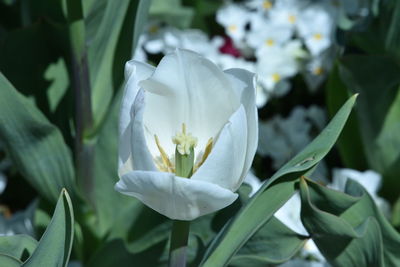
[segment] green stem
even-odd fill
[[[175,220],[172,227],[170,247],[169,260],[169,267],[186,267],[186,253],[188,242],[188,238],[190,225],[190,221],[183,221]]]
[[[75,156],[76,174],[79,185],[84,191],[86,196],[91,199],[93,184],[94,147],[93,143],[87,141],[86,136],[91,132],[93,125],[93,119],[91,101],[91,92],[86,44],[85,43],[85,27],[83,13],[83,9],[81,0],[67,0],[66,5],[67,17],[69,25],[69,37],[71,50],[72,68],[72,86],[74,90],[75,108]]]

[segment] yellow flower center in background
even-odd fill
[[[157,25],[153,25],[149,27],[149,32],[153,34],[154,34],[158,32],[159,28]]]
[[[275,43],[276,42],[272,39],[268,39],[265,41],[265,45],[268,46],[273,46]]]
[[[316,75],[321,75],[324,71],[325,70],[321,67],[317,67],[313,69],[313,74]]]
[[[233,25],[228,26],[228,30],[232,32],[238,31],[237,30],[237,26],[233,24]]]
[[[270,1],[266,0],[267,1],[264,1],[262,5],[264,9],[268,9],[267,10],[272,8],[272,3]]]
[[[276,82],[280,81],[281,77],[278,73],[274,73],[273,75],[272,73],[272,79],[275,83]]]
[[[315,33],[313,36],[313,38],[317,40],[321,40],[323,37],[324,36],[320,33]]]
[[[288,19],[291,24],[294,24],[296,21],[296,16],[292,14],[288,16]]]

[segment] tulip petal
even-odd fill
[[[141,62],[133,61],[133,60],[127,62],[125,66],[125,78],[127,81],[124,91],[122,100],[120,113],[119,132],[119,169],[132,170],[131,153],[131,109],[139,89],[138,83],[142,80],[147,79],[153,73],[155,68],[147,64]]]
[[[142,89],[140,89],[136,96],[136,98],[132,108],[131,115],[131,152],[131,156],[134,170],[151,171],[156,171],[157,169],[154,163],[154,159],[147,146],[146,140],[144,132],[143,115],[145,104],[145,91]]]
[[[185,178],[175,176],[171,173],[161,172],[133,171],[122,176],[120,180],[115,186],[116,190],[126,195],[136,197],[146,205],[158,212],[174,220],[192,220],[198,217],[221,209],[231,204],[236,199],[238,195],[215,184],[202,181],[197,181]]]
[[[228,76],[236,92],[239,93],[242,105],[244,106],[246,113],[248,134],[247,135],[247,147],[246,158],[242,175],[241,174],[242,179],[246,176],[251,166],[257,149],[258,139],[258,117],[256,103],[256,79],[255,74],[241,69],[229,69],[224,71]]]
[[[146,106],[144,114],[145,127],[148,131],[146,136],[151,153],[159,153],[152,136],[157,133],[161,144],[169,155],[174,154],[175,147],[170,138],[180,131],[182,123],[186,124],[188,131],[198,138],[198,148],[204,149],[210,137],[214,138],[228,121],[230,116],[239,108],[240,100],[232,91],[231,84],[227,77],[215,64],[196,53],[181,49],[177,49],[174,53],[169,54],[164,57],[150,78],[141,82],[142,88],[146,90]]]
[[[193,175],[190,179],[195,180],[201,180],[216,184],[224,188],[234,191],[240,186],[242,180],[241,176],[246,157],[245,153],[247,144],[246,112],[242,104],[237,111],[231,116],[228,123],[224,127],[218,137],[211,152],[204,163],[200,167]]]

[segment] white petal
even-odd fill
[[[131,111],[133,103],[136,97],[137,93],[139,89],[138,82],[142,80],[146,79],[154,72],[154,67],[147,64],[135,61],[128,61],[125,66],[125,78],[127,81],[125,87],[121,105],[119,127],[119,166],[121,169],[124,164],[126,169],[132,169],[132,164],[129,160],[131,156]]]
[[[221,209],[231,204],[236,199],[238,195],[217,185],[202,181],[197,181],[185,178],[175,177],[173,173],[157,172],[133,171],[121,177],[121,179],[115,186],[116,190],[124,194],[135,197],[151,208],[171,219],[178,220],[192,220],[198,217]]]
[[[155,166],[153,157],[148,148],[144,132],[143,116],[145,105],[145,93],[143,89],[140,89],[136,97],[131,113],[131,151],[133,166],[134,170],[155,171],[157,170]]]
[[[245,70],[239,69],[230,69],[225,71],[230,79],[232,85],[239,94],[240,99],[241,103],[244,107],[246,112],[247,126],[247,144],[246,157],[243,171],[241,175],[242,178],[245,177],[251,166],[257,149],[258,141],[258,115],[256,103],[256,98],[255,94],[256,90],[256,78],[254,74]]]
[[[245,178],[242,175],[246,156],[247,138],[247,123],[245,110],[242,104],[239,109],[233,114],[229,121],[222,130],[210,154],[200,168],[195,172],[191,178],[193,180],[201,180],[216,184],[235,192]]]
[[[164,57],[151,77],[140,84],[146,91],[146,107],[144,113],[144,119],[147,132],[146,136],[151,153],[159,154],[152,135],[157,134],[162,145],[169,155],[174,154],[175,147],[170,138],[180,131],[182,123],[186,123],[188,131],[198,138],[198,147],[204,148],[209,138],[215,137],[240,105],[240,101],[232,91],[230,83],[226,76],[215,64],[196,53],[185,50],[178,49],[174,52]]]

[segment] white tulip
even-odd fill
[[[116,190],[124,194],[135,197],[151,208],[172,219],[183,220],[192,220],[198,217],[221,209],[231,204],[239,196],[234,192],[238,189],[250,168],[258,142],[258,122],[255,101],[255,75],[242,69],[230,69],[222,72],[215,64],[196,53],[186,50],[178,49],[163,58],[157,68],[137,61],[131,61],[126,64],[126,85],[122,103],[120,118],[119,174],[120,179],[115,186]],[[192,177],[186,178],[175,175],[175,152],[180,158],[194,151],[194,165]]]

